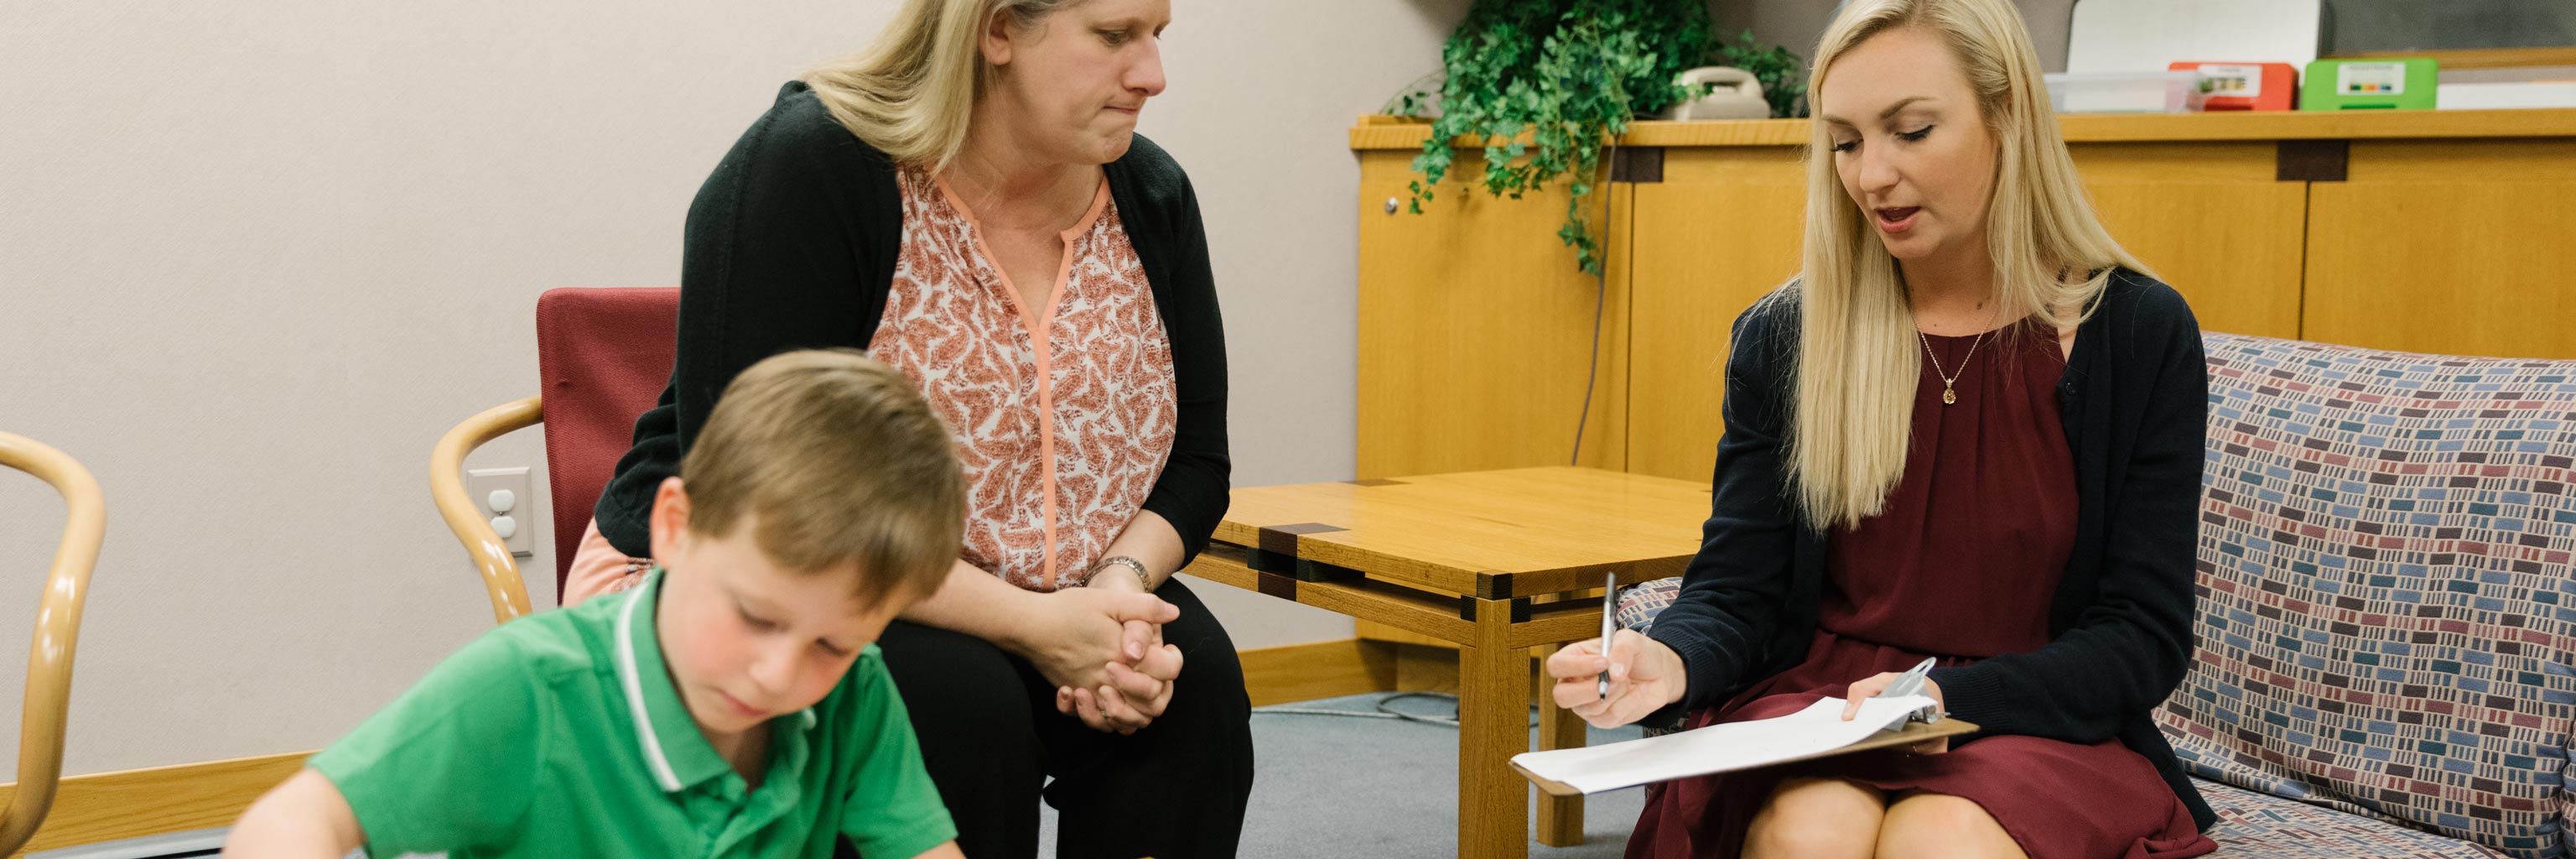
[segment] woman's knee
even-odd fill
[[[1885,810],[1883,796],[1875,789],[1838,778],[1787,778],[1777,786],[1746,830],[1744,857],[1851,857],[1857,859],[1871,856],[1878,840],[1878,823]]]
[[[1229,635],[1203,603],[1180,582],[1169,580],[1155,593],[1181,610],[1178,619],[1165,625],[1165,641],[1182,649],[1184,662],[1167,709],[1147,731],[1156,735],[1138,748],[1153,747],[1152,756],[1169,758],[1175,773],[1187,771],[1199,790],[1247,794],[1251,782],[1254,750],[1250,724],[1250,706],[1240,661]]]
[[[1992,859],[2028,859],[2009,833],[1979,803],[1962,797],[1938,794],[1911,794],[1889,805],[1878,834],[1878,856],[1884,859],[1910,859],[1914,857],[1988,857]]]
[[[1239,657],[1228,634],[1214,616],[1187,587],[1175,580],[1169,580],[1155,593],[1181,610],[1178,618],[1164,627],[1165,642],[1179,647],[1183,655],[1183,669],[1176,681],[1174,707],[1184,706],[1182,698],[1188,696],[1187,708],[1208,710],[1225,721],[1242,720],[1248,724],[1249,706]]]
[[[1028,691],[1010,657],[993,644],[971,635],[900,621],[890,624],[877,642],[887,671],[899,692],[927,754],[933,744],[945,745],[949,736],[963,738],[970,744],[986,748],[1033,742],[1033,713]]]

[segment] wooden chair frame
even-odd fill
[[[13,855],[32,837],[50,811],[59,787],[69,694],[81,620],[89,583],[103,540],[105,517],[100,487],[88,470],[60,450],[20,436],[0,431],[0,464],[32,475],[51,484],[67,504],[67,522],[45,585],[31,642],[23,703],[17,782],[0,817],[0,855]]]
[[[500,436],[543,422],[541,397],[533,396],[486,410],[452,427],[434,446],[429,465],[432,502],[480,572],[498,624],[529,614],[531,604],[524,581],[511,550],[492,528],[464,486],[462,476],[463,462],[476,448]],[[558,547],[558,551],[570,551],[570,547]]]

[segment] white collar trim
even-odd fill
[[[618,663],[620,677],[645,760],[660,786],[667,792],[676,792],[682,787],[661,746],[644,702],[636,661],[632,630],[635,611],[642,595],[655,590],[648,580],[630,588],[616,625],[616,636],[619,648]]]

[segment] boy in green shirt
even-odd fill
[[[784,353],[756,364],[730,383],[675,477],[659,486],[651,518],[652,551],[663,567],[627,592],[516,620],[483,635],[251,807],[231,830],[226,855],[340,857],[361,846],[380,858],[415,851],[453,856],[829,856],[844,836],[866,857],[958,856],[953,825],[922,765],[908,718],[872,641],[902,609],[934,592],[959,551],[965,490],[948,432],[901,375],[852,351]]]

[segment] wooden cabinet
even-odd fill
[[[1628,469],[1641,474],[1705,481],[1711,476],[1731,322],[1757,299],[1793,277],[1800,267],[1805,199],[1805,167],[1797,146],[1667,149],[1660,182],[1634,184],[1633,317],[1630,333],[1630,392],[1635,401],[1627,416]]]
[[[1805,121],[1636,123],[1622,143],[1653,165],[1608,186],[1608,273],[1592,410],[1580,411],[1591,359],[1594,288],[1553,235],[1565,208],[1561,188],[1528,200],[1491,200],[1453,179],[1429,215],[1385,214],[1385,200],[1401,196],[1426,126],[1368,123],[1350,133],[1362,166],[1358,442],[1361,477],[1566,463],[1580,414],[1584,464],[1701,481],[1713,463],[1729,323],[1749,304],[1796,273],[1803,233]],[[2186,296],[2206,329],[2422,352],[2576,358],[2576,130],[2576,110],[2066,116],[2060,123],[2098,214],[2117,240]],[[1482,166],[1463,156],[1454,177]]]
[[[2204,143],[2075,143],[2069,147],[2099,216],[2116,241],[2185,296],[2205,330],[2288,338],[2300,336],[2300,288],[2307,182],[2277,180],[2277,144],[2229,141]]]
[[[1794,276],[1800,264],[1806,196],[1806,171],[1800,146],[1668,147],[1660,182],[1635,184],[1631,348],[1629,470],[1660,476],[1704,480],[1712,470],[1729,325],[1753,301]],[[2306,183],[2275,180],[2275,147],[2268,143],[2116,143],[2079,143],[2071,148],[2101,219],[2126,249],[2186,294],[2207,329],[2295,338],[2299,329],[2299,289]]]
[[[1625,253],[1611,252],[1605,279],[1580,272],[1574,252],[1554,236],[1568,205],[1563,183],[1520,200],[1491,198],[1459,178],[1482,175],[1481,157],[1462,157],[1420,216],[1405,210],[1413,151],[1363,151],[1360,162],[1357,424],[1402,431],[1361,432],[1356,451],[1358,477],[1369,478],[1569,463],[1620,470],[1625,463],[1617,417],[1625,412],[1626,352]],[[1605,247],[1622,247],[1630,217],[1614,211]],[[1578,426],[1584,434],[1581,462],[1573,462]],[[1598,352],[1594,347],[1596,307],[1601,320]],[[1607,204],[1625,207],[1624,192]]]
[[[2406,351],[2512,357],[2576,359],[2576,173],[2576,139],[2354,142],[2347,181],[2310,185],[2302,338]]]

